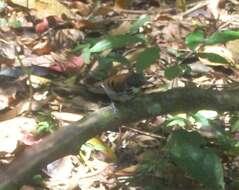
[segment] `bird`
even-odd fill
[[[131,100],[135,95],[139,93],[143,85],[147,84],[147,80],[146,79],[142,73],[126,73],[122,74],[118,74],[110,77],[100,82],[96,82],[94,85],[89,88],[89,91],[94,93],[97,94],[105,94],[109,97],[111,101],[124,102]]]

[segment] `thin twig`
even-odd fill
[[[199,3],[198,3],[193,7],[184,12],[179,15],[179,16],[183,18],[183,17],[187,16],[193,12],[206,6],[207,6],[208,2],[207,0],[203,1]]]
[[[155,14],[155,11],[141,10],[133,10],[125,9],[121,9],[116,11],[120,13],[135,14]]]
[[[27,76],[29,83],[29,104],[28,113],[31,113],[32,109],[33,95],[33,91],[31,77],[31,73],[30,69],[27,69],[24,65],[19,55],[19,53],[16,46],[15,45],[15,49],[17,60],[19,61],[21,68],[23,71]]]
[[[157,138],[163,140],[164,140],[166,139],[167,138],[160,135],[158,135],[151,133],[136,129],[136,128],[127,127],[125,126],[121,126],[124,128],[138,133],[141,134],[152,137]]]

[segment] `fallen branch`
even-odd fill
[[[46,138],[40,143],[29,148],[19,155],[15,161],[6,168],[0,171],[0,190],[13,190],[17,188],[28,180],[47,164],[57,159],[67,155],[77,153],[84,142],[102,132],[122,125],[127,123],[139,121],[139,120],[156,116],[162,114],[170,113],[195,111],[201,109],[209,109],[221,111],[239,111],[239,89],[233,90],[216,91],[211,89],[207,90],[196,88],[179,88],[163,92],[150,94],[135,98],[135,99],[125,104],[116,104],[117,112],[113,112],[112,108],[110,107],[103,108],[90,114],[78,122],[67,127],[63,128]]]

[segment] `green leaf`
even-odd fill
[[[159,55],[160,49],[156,47],[151,47],[146,49],[137,56],[136,63],[136,69],[138,72],[142,72],[144,69],[148,68],[151,64],[155,63],[158,58],[159,58]]]
[[[217,32],[212,35],[206,39],[205,44],[210,45],[216,44],[219,43],[225,43],[229,41],[239,39],[239,31],[225,30],[226,31],[218,32]]]
[[[167,79],[170,80],[175,79],[173,78],[179,77],[187,73],[190,73],[191,72],[191,68],[187,65],[176,65],[169,67],[166,69],[164,74]]]
[[[0,18],[0,26],[6,26],[8,24],[6,19],[4,18]]]
[[[107,59],[109,60],[107,61],[114,62],[115,61],[120,63],[124,65],[129,65],[130,63],[128,59],[122,55],[121,54],[115,53],[114,52],[105,57]]]
[[[140,42],[144,43],[144,39],[142,39],[142,36],[129,34],[124,34],[126,35],[119,35],[106,37],[106,38],[100,41],[93,46],[89,51],[93,53],[100,52],[110,49],[114,49],[123,47],[128,45],[133,44]]]
[[[205,37],[204,32],[204,31],[200,29],[196,29],[196,30],[188,35],[187,36],[185,42],[188,47],[193,50],[201,43],[204,42]]]
[[[21,28],[22,26],[22,25],[21,21],[18,20],[14,20],[10,22],[9,25],[14,28]]]
[[[210,122],[209,122],[208,118],[205,117],[201,114],[197,112],[198,113],[196,113],[193,115],[192,116],[195,120],[195,122],[200,124],[204,127],[206,127],[210,126]]]
[[[232,132],[236,132],[239,131],[239,118],[233,118],[233,121],[231,121],[231,130]]]
[[[37,130],[37,135],[43,135],[52,131],[54,127],[54,126],[51,122],[45,121],[41,121],[43,122],[39,122],[37,128],[36,132]]]
[[[32,178],[35,183],[39,185],[43,185],[44,179],[42,176],[43,175],[37,174],[32,177]]]
[[[103,80],[108,77],[108,71],[112,69],[113,65],[112,63],[112,59],[107,56],[105,57],[99,57],[98,61],[99,63],[95,69],[94,68],[93,74],[94,78],[95,78],[100,81],[101,80]]]
[[[148,20],[149,22],[150,17],[149,19],[149,16],[145,15],[141,15],[143,16],[140,16],[138,20],[133,23],[130,29],[130,33],[136,33],[140,27],[142,27]]]
[[[88,47],[89,48],[90,47],[90,43],[86,43],[84,44],[77,44],[73,49],[74,52],[78,52],[82,50],[83,49]]]
[[[167,145],[167,149],[171,160],[180,168],[186,172],[186,174],[199,181],[205,185],[213,189],[222,190],[224,189],[223,168],[222,164],[219,157],[215,153],[212,149],[205,147],[207,143],[197,132],[188,132],[184,130],[177,130],[169,137]]]
[[[167,50],[168,53],[176,57],[177,58],[179,58],[183,57],[184,59],[185,55],[179,51],[177,50],[179,49],[168,47]]]
[[[230,64],[230,62],[229,62],[223,57],[215,53],[198,53],[197,55],[202,58],[206,59],[211,62],[225,64]]]
[[[84,48],[83,47],[82,54],[81,55],[85,63],[88,64],[90,63],[90,58],[91,54],[89,46],[88,46]]]
[[[167,127],[171,127],[177,125],[181,127],[185,127],[187,124],[187,120],[184,118],[176,116],[174,116],[174,117],[169,119],[165,122],[165,126]]]
[[[213,120],[217,118],[218,116],[218,112],[213,110],[199,110],[199,112],[198,110],[196,114],[200,114],[201,115],[207,119]]]

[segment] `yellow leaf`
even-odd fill
[[[92,146],[92,148],[104,154],[104,158],[105,156],[106,160],[109,160],[115,162],[117,161],[117,158],[113,150],[104,142],[99,138],[95,137],[96,138],[93,138],[87,141],[86,144]]]

